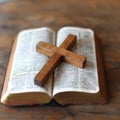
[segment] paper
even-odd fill
[[[51,84],[50,79],[48,83],[45,87],[39,87],[41,86],[34,85],[34,77],[39,71],[41,69],[48,59],[48,57],[47,56],[36,52],[36,46],[40,40],[41,41],[48,42],[48,43],[53,44],[54,35],[53,31],[47,28],[43,28],[39,29],[36,29],[28,30],[21,32],[18,36],[17,48],[16,49],[13,61],[12,69],[9,82],[8,85],[8,91],[11,93],[28,92],[40,92],[38,91],[44,92],[48,92],[46,93],[51,94]]]
[[[68,34],[73,34],[77,36],[77,43],[75,47],[73,47],[72,51],[80,54],[86,56],[87,60],[86,64],[84,69],[79,68],[64,62],[62,62],[60,66],[56,68],[54,79],[53,95],[54,95],[60,92],[71,91],[75,91],[89,93],[95,93],[99,91],[98,78],[96,60],[96,55],[95,51],[94,35],[93,31],[89,29],[85,29],[74,27],[66,27],[62,29],[58,32],[57,41],[57,46],[59,46],[61,44]]]

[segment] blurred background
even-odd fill
[[[43,27],[44,26],[50,27],[56,31],[64,26],[75,26],[89,28],[93,29],[98,36],[99,36],[101,40],[103,56],[105,67],[106,76],[108,91],[110,98],[110,103],[104,106],[71,106],[63,108],[56,107],[52,112],[50,107],[43,107],[45,106],[40,107],[36,106],[31,108],[27,107],[23,108],[17,108],[13,109],[7,108],[1,105],[0,106],[0,119],[2,120],[11,118],[13,120],[18,116],[18,120],[23,119],[32,118],[37,119],[46,115],[46,110],[49,114],[44,118],[51,120],[57,119],[64,120],[71,120],[75,119],[78,120],[81,116],[86,119],[89,118],[98,120],[98,118],[104,119],[104,120],[108,118],[114,120],[120,119],[120,0],[0,0],[0,92],[1,90],[6,68],[12,44],[15,38],[20,31],[25,29]],[[57,117],[54,116],[54,111]],[[14,111],[16,114],[15,116]]]

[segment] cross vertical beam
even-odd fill
[[[82,68],[84,66],[86,58],[85,57],[69,51],[65,49],[71,49],[76,43],[76,36],[71,34],[68,35],[68,36],[60,46],[61,47],[56,47],[51,45],[44,42],[42,42],[38,43],[37,47],[37,51],[47,55],[51,58],[47,61],[47,62],[35,77],[34,82],[35,84],[40,86],[44,86],[45,83],[51,74],[60,62],[63,60],[69,63],[77,66]]]

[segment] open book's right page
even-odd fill
[[[87,29],[76,27],[64,27],[58,31],[57,38],[56,46],[59,46],[64,40],[67,36],[69,34],[73,34],[77,36],[77,43],[73,48],[71,51],[86,56],[87,59],[86,62],[85,68],[82,69],[75,66],[69,64],[65,62],[62,62],[59,67],[58,66],[55,72],[53,90],[53,95],[55,95],[58,93],[62,92],[66,92],[70,91],[71,92],[73,91],[87,93],[97,93],[99,90],[98,77],[96,60],[95,45],[94,37],[94,33],[91,29]]]

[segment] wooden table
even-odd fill
[[[4,77],[6,67],[10,51],[10,49],[14,39],[18,32],[24,29],[40,27],[44,26],[48,26],[57,31],[59,28],[67,25],[72,26],[88,27],[93,29],[96,33],[101,39],[105,68],[108,91],[110,99],[109,103],[104,105],[70,105],[62,107],[57,105],[28,106],[20,107],[7,107],[1,104],[0,107],[0,120],[42,120],[101,120],[120,120],[120,1],[118,0],[58,0],[60,1],[52,0],[0,0],[0,91],[2,88],[2,84]]]

